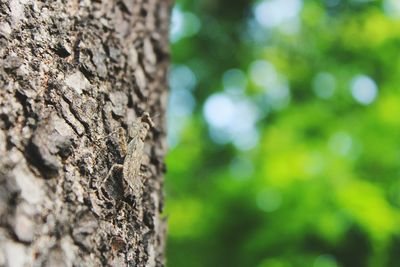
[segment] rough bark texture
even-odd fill
[[[98,1],[92,0],[70,1],[0,0],[0,233],[0,266],[164,266],[165,222],[162,217],[163,201],[162,191],[164,166],[165,142],[164,117],[167,97],[166,76],[168,61],[168,44],[167,40],[170,2],[165,0],[144,0]],[[122,126],[126,133],[141,126],[137,118],[148,111],[156,126],[149,130],[144,141],[144,149],[137,151],[142,158],[138,181],[139,194],[135,194],[120,172],[113,173],[104,181],[112,166],[125,163],[120,135],[112,133]],[[127,135],[127,141],[135,137]]]

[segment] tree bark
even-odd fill
[[[166,150],[164,125],[167,94],[166,76],[169,59],[168,42],[168,22],[171,2],[165,0],[105,1],[88,0],[70,1],[0,0],[0,249],[0,266],[164,266],[165,221],[161,215],[163,207],[163,173],[165,169],[163,158]],[[149,113],[155,124],[141,137],[136,130],[146,130],[150,123],[144,120],[145,112]],[[109,171],[118,164],[125,166],[123,171]],[[127,145],[133,139],[134,146]],[[128,160],[136,161],[132,166]]]

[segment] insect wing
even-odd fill
[[[135,196],[139,196],[142,186],[142,182],[140,176],[140,169],[143,159],[143,149],[144,145],[143,141],[139,138],[133,138],[128,145],[127,154],[124,161],[123,168],[123,174],[124,178],[132,189],[133,189]]]

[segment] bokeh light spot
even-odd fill
[[[276,211],[280,207],[282,202],[282,198],[281,193],[277,190],[273,188],[267,188],[257,194],[256,202],[258,207],[262,210],[266,212],[271,212]]]
[[[334,77],[331,73],[320,72],[314,77],[313,82],[313,90],[315,94],[319,97],[323,99],[328,99],[333,96],[335,90],[336,82]]]
[[[174,65],[171,69],[169,76],[169,85],[172,90],[179,88],[181,88],[189,90],[193,90],[197,83],[197,79],[195,75],[191,69],[185,65]]]
[[[351,136],[348,134],[344,132],[337,132],[339,133],[335,133],[330,139],[329,142],[329,146],[332,152],[333,152],[338,155],[345,156],[350,153],[352,146],[353,142]]]
[[[179,41],[182,37],[188,37],[192,36],[197,33],[200,29],[201,25],[200,21],[197,16],[190,12],[183,12],[177,4],[172,10],[171,19],[170,35],[170,39],[172,43]]]
[[[273,64],[267,61],[263,60],[256,60],[250,65],[249,69],[249,73],[251,80],[265,92],[264,97],[266,98],[266,102],[272,109],[276,110],[280,110],[284,108],[289,104],[290,100],[290,92],[289,87],[285,78],[277,72]]]
[[[365,75],[359,75],[355,77],[354,77],[351,82],[351,91],[353,96],[356,101],[364,105],[367,105],[372,103],[375,99],[377,95],[378,91],[378,89],[376,83],[369,77]]]
[[[237,90],[244,91],[247,85],[247,78],[243,71],[242,71],[238,69],[231,69],[227,71],[226,71],[223,76],[223,85],[226,91],[227,90]]]
[[[327,6],[330,7],[335,7],[339,5],[341,1],[339,0],[326,0],[324,1]]]
[[[214,127],[226,127],[230,125],[234,119],[234,113],[235,107],[233,102],[230,98],[223,94],[216,94],[209,97],[204,105],[204,109],[203,110],[205,118],[210,125]]]
[[[236,147],[237,148],[241,150],[251,150],[249,149],[255,148],[259,141],[259,134],[255,127],[250,127],[244,131],[240,131],[233,135],[233,142]]]
[[[394,18],[399,19],[400,17],[400,1],[398,0],[384,0],[383,3],[383,8],[386,14]]]
[[[204,105],[203,112],[205,119],[209,125],[209,130],[210,136],[216,143],[225,144],[232,141],[236,148],[243,150],[248,150],[256,146],[259,140],[259,135],[255,125],[259,117],[259,112],[257,107],[243,95],[223,93],[218,93],[209,97]]]
[[[279,82],[278,81],[278,75],[276,71],[274,66],[270,62],[263,60],[257,60],[252,63],[249,70],[250,76],[252,80],[257,86],[264,87],[272,87],[276,86]]]
[[[338,267],[338,266],[334,257],[330,255],[325,254],[317,257],[314,262],[313,267]]]
[[[179,142],[181,133],[186,126],[190,116],[192,113],[196,105],[196,101],[191,92],[198,82],[195,75],[187,65],[173,65],[169,74],[169,80],[170,92],[168,104],[167,121],[167,127],[168,131],[167,142],[170,148],[175,147]]]
[[[190,91],[183,89],[172,89],[169,97],[167,117],[167,124],[168,134],[167,139],[168,145],[172,148],[176,146],[179,142],[181,133],[185,127],[189,118],[193,111],[195,107],[196,103],[194,98]]]
[[[255,6],[254,12],[256,19],[259,23],[265,27],[274,27],[278,26],[288,20],[298,16],[302,8],[302,0],[264,0]]]
[[[288,106],[290,102],[290,91],[288,85],[284,84],[283,85],[275,87],[274,87],[266,92],[265,95],[267,99],[268,104],[270,105],[273,110],[281,110]]]
[[[236,179],[240,180],[244,180],[247,179],[253,175],[254,171],[254,167],[253,163],[249,158],[242,156],[238,156],[233,159],[230,165],[230,172],[232,176]]]

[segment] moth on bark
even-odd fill
[[[145,140],[150,129],[154,127],[154,123],[149,115],[146,111],[142,116],[135,120],[129,132],[128,136],[132,136],[132,139],[127,143],[126,138],[125,131],[122,127],[117,129],[118,137],[118,142],[121,152],[121,157],[124,158],[123,164],[116,163],[112,165],[106,177],[100,181],[99,188],[106,182],[118,175],[121,175],[133,191],[136,200],[140,196],[143,183],[143,172],[142,168],[143,160],[143,153],[145,142]]]

